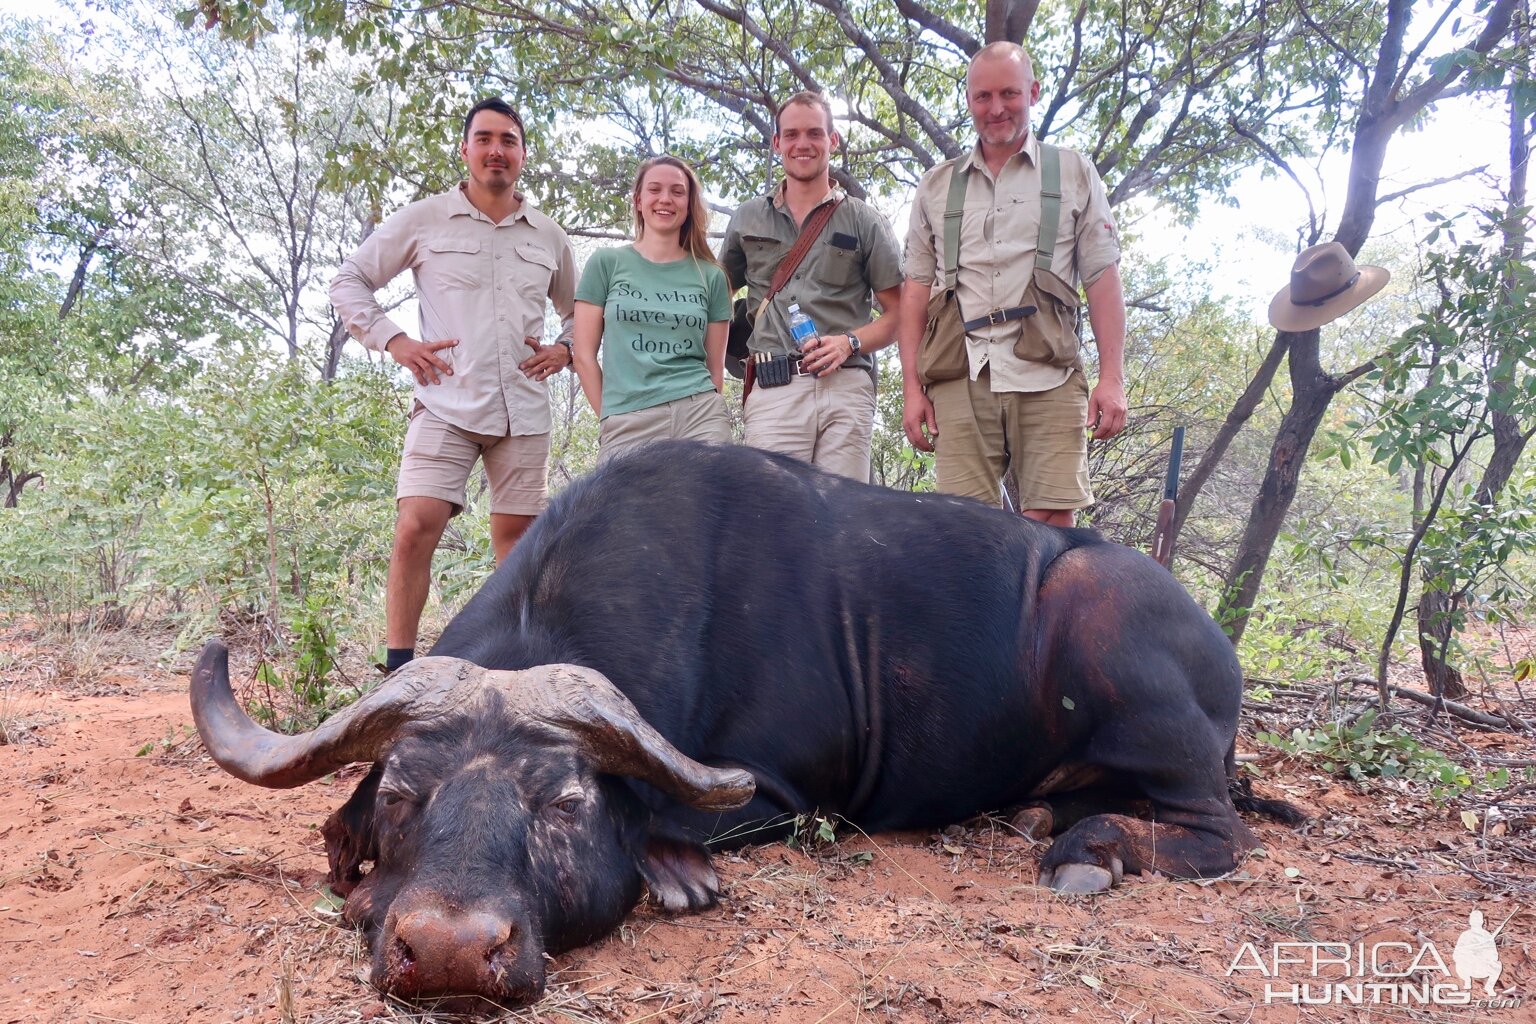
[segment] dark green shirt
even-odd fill
[[[841,334],[869,324],[873,318],[874,293],[901,285],[903,278],[899,251],[888,223],[876,210],[856,198],[845,196],[792,277],[757,323],[750,344],[751,350],[774,354],[794,351],[787,324],[789,306],[797,302],[822,335]],[[782,201],[783,185],[772,194],[749,199],[736,210],[727,229],[720,257],[733,289],[747,285],[749,307],[755,311],[766,293],[777,268],[798,237],[799,227]],[[870,356],[860,354],[844,365],[868,367]],[[817,207],[844,194],[834,188]]]

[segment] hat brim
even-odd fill
[[[1385,268],[1357,264],[1359,278],[1349,289],[1319,305],[1299,305],[1291,301],[1291,288],[1288,284],[1272,300],[1269,310],[1269,322],[1277,329],[1290,332],[1300,332],[1318,328],[1336,319],[1360,305],[1380,291],[1391,277]]]

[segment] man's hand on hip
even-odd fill
[[[1087,416],[1087,426],[1093,428],[1093,438],[1100,440],[1111,438],[1120,433],[1126,425],[1128,405],[1123,383],[1116,379],[1100,379],[1090,395]]]
[[[518,365],[519,369],[532,379],[541,382],[570,365],[571,361],[571,349],[562,343],[541,344],[538,338],[528,337],[524,342],[534,353]]]
[[[458,341],[454,339],[426,342],[417,341],[402,332],[386,343],[385,350],[396,362],[409,370],[419,385],[424,386],[441,383],[441,376],[453,376],[453,370],[447,362],[435,354],[440,350],[457,346]]]
[[[924,452],[931,452],[935,450],[934,442],[938,435],[936,416],[932,403],[925,391],[908,389],[904,393],[903,427],[909,441],[916,450]]]

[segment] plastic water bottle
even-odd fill
[[[807,343],[817,336],[818,332],[811,318],[801,311],[797,302],[788,306],[788,324],[791,337],[797,350],[803,350]]]

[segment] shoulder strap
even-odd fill
[[[814,243],[824,230],[843,197],[839,196],[817,208],[803,227],[794,245],[781,262],[776,270],[763,300],[766,305],[787,283]]]
[[[952,292],[956,285],[958,254],[968,179],[968,173],[960,166],[964,158],[959,158],[954,163],[948,191],[944,216],[944,288]]]
[[[1041,205],[1035,264],[1036,268],[1049,270],[1052,263],[1060,219],[1062,193],[1060,152],[1058,148],[1048,144],[1040,143],[1041,175]]]

